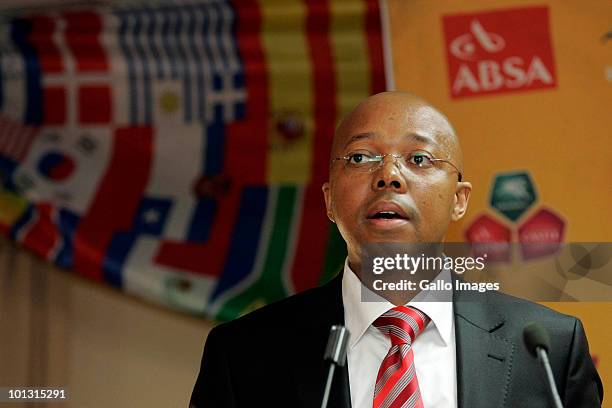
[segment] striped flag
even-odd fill
[[[233,33],[235,18],[231,4],[222,0],[200,4],[171,5],[153,8],[136,9],[130,8],[118,10],[113,15],[114,24],[118,25],[117,43],[127,66],[129,113],[130,124],[152,124],[164,117],[155,115],[158,106],[163,111],[180,110],[183,121],[189,123],[194,121],[209,122],[219,118],[225,124],[241,118],[246,94],[243,87],[243,74]]]
[[[378,2],[374,0],[283,1],[261,0],[158,1],[153,5],[127,5],[71,9],[14,16],[0,32],[0,167],[4,189],[0,194],[0,230],[58,266],[181,310],[225,320],[330,279],[341,267],[347,252],[336,228],[327,221],[320,185],[327,179],[329,149],[336,124],[351,108],[368,95],[384,90],[384,72]],[[23,200],[16,206],[9,196]]]
[[[316,285],[338,271],[346,255],[346,249],[335,227],[328,223],[320,187],[327,177],[327,166],[331,141],[337,122],[362,99],[371,94],[384,90],[381,32],[376,1],[358,2],[333,1],[327,2],[286,1],[281,4],[273,1],[241,3],[238,13],[251,24],[250,29],[260,32],[258,43],[249,37],[248,49],[250,55],[265,54],[266,71],[261,80],[250,82],[267,101],[267,112],[262,112],[269,122],[260,125],[268,130],[268,163],[263,171],[270,186],[266,204],[266,211],[256,254],[248,265],[240,265],[222,274],[218,289],[213,296],[212,312],[223,318],[232,318],[248,310]],[[292,132],[291,121],[301,124],[301,129]],[[249,71],[245,80],[249,84]]]

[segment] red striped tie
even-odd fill
[[[381,365],[377,377],[374,395],[373,408],[408,408],[423,407],[415,369],[413,352],[411,346],[415,339],[423,330],[430,320],[426,315],[417,309],[405,306],[397,306],[380,316],[373,324],[377,328],[390,337],[392,345]]]

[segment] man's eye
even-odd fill
[[[348,155],[349,160],[347,161],[351,164],[363,164],[368,162],[370,157],[369,155],[362,153],[354,153]]]
[[[419,167],[424,167],[432,165],[432,158],[429,154],[422,152],[415,152],[410,154],[408,158],[408,162],[415,165]]]

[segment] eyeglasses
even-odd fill
[[[331,160],[331,164],[339,160],[345,160],[345,168],[362,172],[373,172],[379,169],[383,164],[386,157],[389,156],[393,158],[395,165],[398,165],[398,161],[406,168],[410,168],[421,172],[428,171],[435,169],[436,163],[446,163],[453,167],[458,172],[458,181],[462,181],[462,174],[458,167],[448,160],[434,157],[432,154],[424,150],[415,150],[403,155],[390,153],[382,155],[369,152],[354,152],[342,157],[337,157]]]

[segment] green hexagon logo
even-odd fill
[[[496,175],[494,181],[490,199],[490,205],[503,215],[512,221],[516,221],[536,200],[537,197],[533,182],[526,171],[519,172],[503,173]]]

